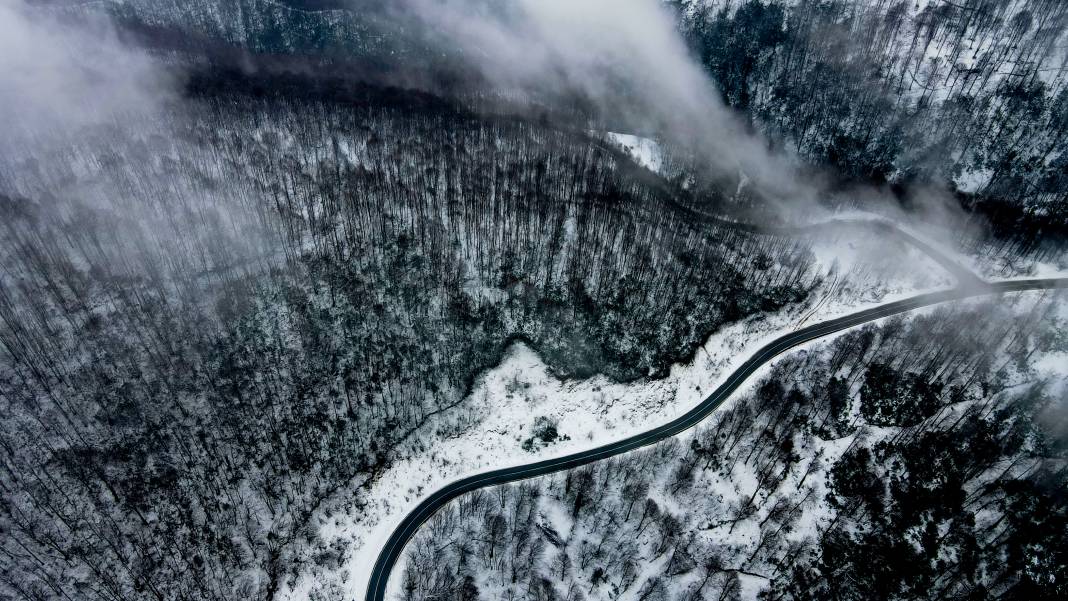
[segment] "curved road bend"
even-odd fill
[[[764,346],[738,368],[702,402],[681,417],[659,427],[601,447],[561,457],[515,467],[500,469],[468,477],[447,485],[426,498],[406,516],[387,541],[373,568],[365,597],[366,601],[384,601],[390,572],[401,555],[406,544],[422,524],[447,503],[460,495],[477,489],[545,475],[553,472],[571,469],[649,445],[678,434],[694,426],[715,410],[759,368],[776,356],[793,347],[838,331],[886,317],[945,302],[998,293],[1068,288],[1068,278],[1050,278],[990,283],[981,288],[964,287],[924,294],[889,303],[817,324],[786,334]]]

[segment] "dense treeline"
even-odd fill
[[[1034,248],[1046,238],[1065,239],[1068,201],[1064,146],[1068,123],[1068,75],[1063,48],[1068,19],[1068,4],[1054,0],[935,0],[920,2],[901,0],[822,0],[814,3],[783,0],[684,0],[675,2],[693,49],[720,87],[728,103],[746,112],[760,129],[810,160],[835,166],[843,178],[903,184],[919,181],[954,181],[962,191],[961,202],[989,217],[996,234],[1005,240],[1000,250],[1007,255]]]
[[[678,209],[668,187],[592,137],[515,120],[484,120],[425,100],[382,102],[381,91],[336,103],[276,94],[240,94],[202,82],[200,97],[163,115],[132,115],[69,139],[50,132],[8,140],[0,159],[0,358],[0,487],[0,592],[15,599],[185,599],[268,598],[300,567],[295,549],[316,539],[309,517],[345,497],[359,511],[359,488],[400,457],[423,453],[437,436],[455,435],[478,420],[462,411],[465,394],[478,371],[496,363],[508,342],[521,337],[536,347],[561,377],[604,373],[623,380],[664,374],[722,324],[802,299],[814,283],[811,253],[794,240],[700,223]]]
[[[1050,599],[1063,597],[1067,573],[1060,551],[1068,532],[1063,405],[1050,395],[1062,381],[1047,388],[1028,364],[1034,358],[1066,351],[1057,299],[1020,297],[1012,309],[977,304],[862,328],[814,349],[785,357],[743,398],[713,416],[693,434],[569,472],[465,495],[434,517],[410,544],[396,590],[402,599],[737,599],[742,588],[767,599],[977,598]],[[880,393],[889,386],[899,391],[892,399]]]

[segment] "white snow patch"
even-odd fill
[[[663,162],[663,157],[660,145],[655,141],[651,139],[623,133],[607,132],[603,135],[606,140],[616,145],[634,159],[636,163],[656,173],[660,173]]]
[[[977,169],[963,172],[953,180],[958,190],[967,193],[974,193],[988,184],[993,174],[992,169]]]

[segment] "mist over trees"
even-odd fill
[[[810,3],[784,0],[672,0],[663,4],[673,12],[697,62],[706,69],[724,100],[758,127],[772,143],[787,147],[812,163],[833,165],[837,176],[847,181],[904,186],[927,182],[952,182],[962,195],[958,202],[988,218],[994,232],[1010,240],[1004,253],[1029,249],[1053,233],[1063,239],[1065,202],[1061,145],[1067,120],[1064,108],[1066,7],[1056,0],[978,0],[911,2],[904,0],[830,0]],[[310,57],[314,60],[341,61],[339,67],[369,77],[441,91],[486,85],[479,55],[464,45],[464,32],[443,21],[469,19],[491,29],[499,26],[479,2],[321,2],[253,0],[219,4],[216,0],[170,3],[138,1],[81,5],[46,1],[40,9],[75,19],[103,12],[146,43],[172,49],[226,52],[226,47],[266,54]],[[419,11],[431,8],[437,23],[419,18]],[[556,82],[546,81],[542,93],[558,93]],[[539,94],[536,85],[525,93]]]

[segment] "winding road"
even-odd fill
[[[458,496],[477,489],[516,481],[574,468],[653,444],[691,428],[713,412],[759,368],[786,350],[838,331],[901,313],[946,302],[981,296],[1011,292],[1068,288],[1068,278],[1048,278],[962,285],[953,289],[923,294],[854,313],[788,333],[764,346],[738,368],[717,388],[699,404],[682,416],[664,425],[619,441],[586,451],[525,465],[491,471],[462,479],[446,486],[426,498],[404,518],[388,539],[373,568],[366,593],[366,601],[384,601],[389,577],[406,544],[422,524],[447,503]]]

